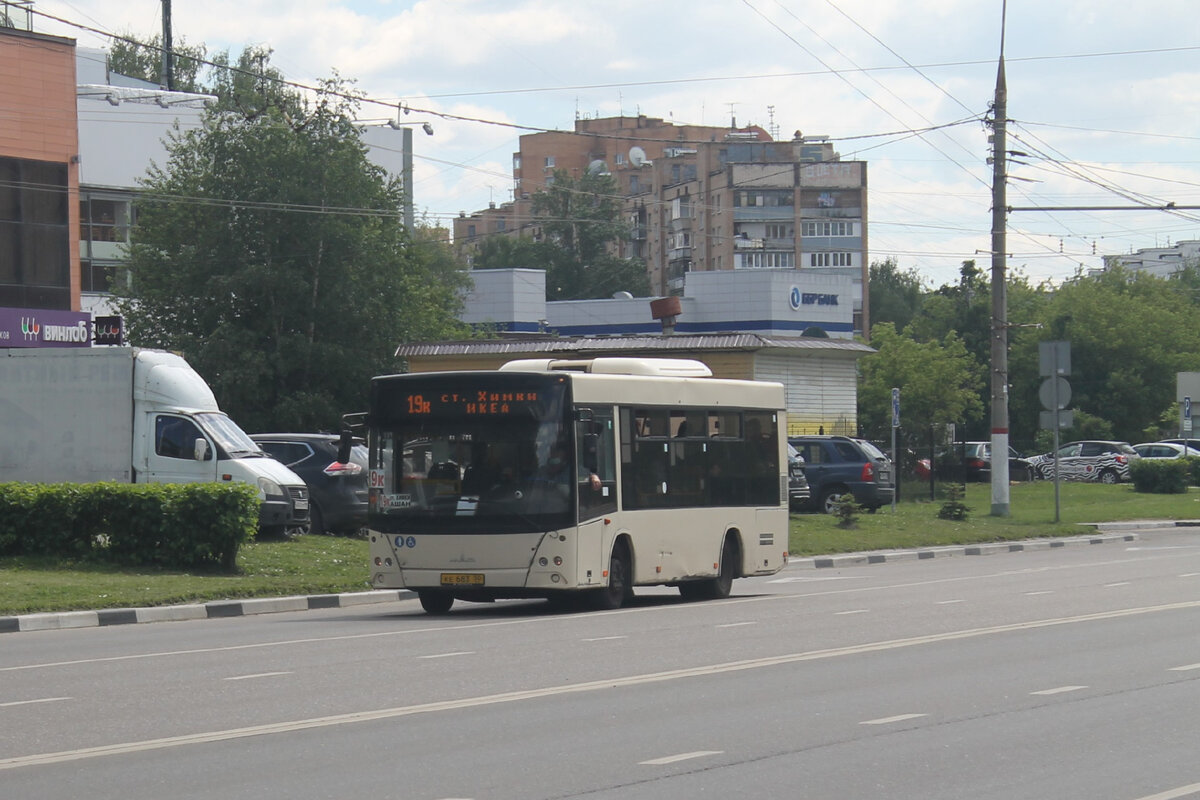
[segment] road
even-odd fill
[[[352,608],[222,619],[10,634],[0,638],[0,796],[8,800],[55,798],[402,798],[409,800],[540,798],[988,798],[1156,800],[1200,795],[1200,535],[1193,528],[1148,532],[1132,542],[818,570],[790,568],[771,578],[738,581],[729,601],[684,604],[673,590],[641,590],[632,607],[609,613],[553,613],[542,603],[458,604],[448,617],[426,617],[415,600]]]

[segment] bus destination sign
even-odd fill
[[[449,414],[455,416],[504,416],[519,413],[527,413],[538,408],[539,394],[535,391],[500,392],[496,391],[479,390],[475,391],[454,391],[439,393],[411,393],[406,396],[407,414],[418,416]]]

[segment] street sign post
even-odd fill
[[[892,412],[891,445],[893,487],[892,504],[892,511],[895,512],[898,498],[899,482],[899,474],[897,454],[897,430],[900,425],[900,391],[899,387],[893,387],[891,391]]]

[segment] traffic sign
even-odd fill
[[[1066,408],[1071,398],[1071,388],[1069,382],[1063,377],[1051,377],[1044,380],[1039,389],[1039,398],[1044,408],[1052,411]]]
[[[900,389],[895,387],[892,390],[892,427],[896,428],[900,426]]]

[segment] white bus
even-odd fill
[[[637,586],[676,585],[685,599],[727,597],[733,578],[774,574],[787,563],[788,499],[784,389],[777,383],[715,379],[701,362],[673,359],[597,358],[582,360],[529,359],[509,362],[496,371],[444,372],[383,376],[373,379],[366,423],[370,455],[368,524],[373,588],[415,590],[427,613],[447,613],[455,600],[490,601],[501,598],[587,598],[595,608],[620,608]]]

